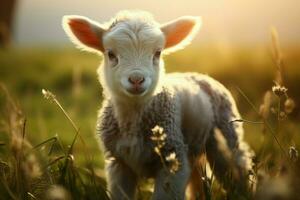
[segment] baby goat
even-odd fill
[[[226,174],[233,171],[233,177],[238,188],[247,188],[249,184],[249,172],[252,168],[252,152],[243,140],[243,129],[241,123],[232,123],[231,121],[240,117],[235,103],[229,91],[220,83],[205,75],[194,73],[181,73],[165,74],[164,64],[161,54],[174,51],[185,47],[192,39],[199,29],[201,22],[199,17],[184,16],[162,25],[154,21],[150,14],[140,11],[123,11],[110,21],[104,24],[100,24],[85,17],[77,16],[64,16],[63,21],[63,26],[67,34],[76,45],[82,49],[103,54],[104,59],[98,70],[99,77],[103,90],[104,100],[99,115],[97,130],[104,146],[108,187],[113,199],[135,199],[137,183],[142,178],[155,178],[153,199],[184,199],[187,186],[188,184],[191,192],[190,198],[194,198],[201,182],[199,162],[201,155],[205,154],[215,176],[221,181]],[[159,148],[153,139],[152,130],[156,126],[155,131],[161,131],[163,141]],[[177,170],[169,172],[168,156],[178,161]],[[220,144],[219,136],[222,136],[224,144]]]

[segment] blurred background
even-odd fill
[[[0,22],[8,26],[1,29],[13,30],[11,37],[14,45],[26,47],[27,46],[39,46],[43,45],[62,46],[68,43],[61,27],[61,19],[63,15],[70,14],[84,15],[97,21],[102,22],[109,20],[114,14],[123,9],[139,9],[146,10],[152,13],[158,22],[165,22],[183,15],[203,16],[203,27],[200,33],[195,40],[201,44],[238,45],[250,45],[265,44],[269,42],[269,30],[270,26],[275,26],[282,37],[280,42],[284,45],[293,45],[299,42],[300,27],[299,24],[299,12],[300,2],[296,0],[267,0],[262,2],[258,0],[248,1],[224,0],[215,0],[211,1],[197,0],[178,1],[166,0],[160,2],[152,1],[143,2],[136,0],[116,0],[112,1],[90,0],[86,1],[74,0],[53,1],[47,0],[1,0],[1,12],[2,18],[7,20]]]
[[[167,72],[180,71],[193,71],[208,74],[223,83],[233,94],[243,118],[252,121],[260,121],[262,116],[256,112],[239,90],[243,92],[258,110],[266,100],[265,93],[276,84],[279,64],[281,69],[282,79],[281,84],[288,89],[287,95],[294,100],[296,107],[278,124],[276,106],[270,105],[270,123],[274,126],[283,147],[288,151],[289,145],[299,146],[300,120],[299,104],[300,100],[299,88],[300,84],[300,28],[299,24],[300,14],[300,0],[255,0],[249,1],[227,0],[194,0],[176,1],[172,0],[154,1],[126,0],[113,0],[109,1],[95,0],[1,0],[0,5],[0,82],[19,104],[27,120],[26,129],[26,135],[33,144],[37,144],[57,134],[64,146],[70,145],[74,137],[74,130],[56,106],[43,98],[41,91],[45,88],[53,92],[80,129],[81,134],[88,145],[86,147],[92,154],[94,158],[94,165],[98,168],[103,168],[103,160],[95,138],[95,130],[97,111],[101,105],[101,87],[97,79],[96,70],[101,61],[101,57],[75,49],[63,31],[61,24],[62,16],[70,14],[83,15],[100,22],[105,22],[115,15],[119,11],[125,9],[137,9],[146,10],[152,13],[158,22],[166,22],[182,15],[189,15],[202,16],[203,24],[199,33],[191,45],[185,49],[172,54],[165,57]],[[280,150],[270,135],[264,133],[264,126],[260,124],[245,123],[245,137],[256,152],[260,151],[265,141],[264,137],[269,137],[269,151],[275,156]],[[5,93],[0,93],[1,118],[4,122],[9,110],[5,109]],[[81,163],[82,145],[79,141],[75,148],[78,155],[75,160]],[[4,129],[0,129],[0,140],[5,141],[8,137]],[[271,34],[272,29],[278,31],[273,33],[273,44]]]

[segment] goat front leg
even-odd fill
[[[137,178],[136,174],[124,163],[120,161],[116,160],[112,160],[106,167],[107,176],[108,180],[108,190],[111,194],[111,196],[112,200],[129,200],[135,199],[136,194]]]
[[[175,173],[171,173],[167,167],[162,168],[157,174],[155,178],[155,186],[153,195],[152,200],[172,200],[176,199],[177,200],[181,200],[185,199],[185,192],[189,177],[190,177],[190,168],[189,163],[187,157],[187,155],[182,155],[179,160],[180,162],[179,169]]]

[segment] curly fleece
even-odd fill
[[[150,138],[152,128],[157,125],[163,128],[167,136],[163,154],[165,156],[174,151],[180,160],[182,154],[186,154],[190,157],[199,155],[206,150],[208,155],[208,160],[215,163],[216,175],[223,173],[226,168],[227,164],[220,162],[223,158],[214,159],[223,153],[215,154],[209,151],[217,151],[217,141],[214,140],[214,129],[218,128],[222,133],[230,150],[234,151],[235,164],[242,173],[248,172],[252,167],[252,153],[248,146],[243,140],[243,131],[241,123],[231,123],[230,121],[240,117],[233,99],[227,89],[218,82],[205,75],[193,73],[179,74],[166,74],[166,84],[162,86],[162,90],[153,97],[143,108],[135,119],[128,119],[124,122],[120,123],[116,114],[116,111],[112,103],[109,99],[105,100],[99,114],[97,129],[102,141],[107,159],[112,157],[129,166],[138,176],[145,177],[154,177],[162,167],[161,161],[154,151],[154,145]],[[191,139],[190,138],[182,118],[185,99],[192,98],[195,93],[190,89],[195,87],[198,89],[205,92],[209,100],[210,104],[205,106],[211,107],[212,117],[208,127],[202,127],[206,130],[195,130],[200,133]],[[179,85],[181,80],[185,80],[186,85]],[[201,110],[199,110],[199,118],[207,116],[201,116]]]

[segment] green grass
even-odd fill
[[[23,114],[19,116],[13,108],[11,100],[7,101],[7,96],[1,89],[0,96],[0,157],[0,170],[6,175],[1,177],[0,195],[8,198],[10,189],[17,199],[29,199],[40,198],[44,191],[49,191],[49,185],[63,185],[74,199],[105,199],[104,189],[105,183],[103,172],[104,160],[96,139],[95,130],[97,112],[101,105],[102,95],[102,90],[97,78],[96,70],[101,61],[100,57],[73,49],[12,49],[5,51],[0,51],[0,81],[7,89],[19,106]],[[264,93],[272,88],[276,69],[269,49],[265,47],[235,48],[200,47],[196,45],[165,57],[167,72],[180,71],[195,71],[208,74],[217,79],[230,89],[236,100],[244,120],[261,121],[261,119],[238,90],[237,85],[258,110],[262,101]],[[245,123],[245,138],[258,155],[257,159],[268,176],[273,177],[281,175],[279,168],[291,169],[295,166],[288,164],[281,150],[268,129],[264,134],[262,124]],[[299,149],[300,141],[299,108],[298,107],[278,126],[276,115],[271,114],[268,120],[277,138],[287,154],[290,146],[295,146]],[[299,106],[300,98],[299,92],[300,74],[300,47],[283,48],[285,54],[284,79],[284,84],[288,89],[288,93]],[[74,139],[76,133],[67,118],[56,105],[43,98],[42,88],[48,89],[54,93],[61,104],[80,129],[80,134],[87,145],[83,144],[80,140],[76,140],[71,158],[68,150]],[[33,163],[38,163],[42,176],[28,178],[22,166],[30,163],[27,156],[33,153],[37,160]],[[22,138],[23,120],[26,119],[25,135],[26,141],[30,141],[31,146],[24,145],[24,150],[13,151],[13,131],[18,132],[18,138]],[[14,115],[18,117],[13,120],[22,123],[9,128],[9,119]],[[56,138],[56,142],[51,141],[31,151],[30,149],[52,137]],[[221,198],[224,193],[216,194],[217,186],[215,186],[210,198],[215,199]],[[61,159],[53,163],[50,168],[45,167],[54,160],[61,157]],[[288,175],[299,172],[299,164],[297,164],[297,170],[287,173]],[[149,193],[143,192],[141,198],[149,195]],[[17,182],[23,177],[24,184]],[[275,97],[273,107],[277,106]],[[20,176],[15,175],[18,171]],[[293,179],[289,182],[297,181]]]

